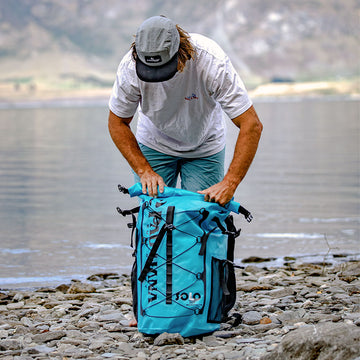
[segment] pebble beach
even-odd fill
[[[145,336],[128,324],[133,319],[130,276],[113,273],[96,274],[88,277],[86,281],[73,280],[68,284],[62,284],[56,287],[14,290],[0,289],[0,359],[8,360],[52,359],[56,360],[79,359],[136,359],[140,360],[189,359],[211,360],[238,359],[284,360],[289,359],[349,360],[360,359],[360,262],[356,260],[331,265],[303,263],[294,260],[277,267],[267,267],[252,263],[236,269],[237,289],[237,302],[217,332],[203,336],[184,338],[178,334],[163,334],[153,337]]]

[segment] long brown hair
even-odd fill
[[[185,66],[187,60],[190,60],[195,58],[196,52],[190,40],[190,35],[178,25],[176,25],[178,31],[180,36],[180,44],[178,54],[178,66],[177,68],[180,73],[184,70]],[[137,58],[136,48],[135,45],[135,40],[131,45],[133,59],[136,60]]]

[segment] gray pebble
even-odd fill
[[[251,311],[244,313],[242,316],[242,322],[247,325],[252,325],[259,324],[262,317],[261,313],[260,313],[256,311]]]
[[[105,359],[124,359],[154,360],[177,359],[191,360],[196,358],[206,360],[245,359],[251,360],[296,358],[296,352],[301,350],[310,359],[308,342],[313,348],[321,344],[323,354],[331,353],[334,359],[347,359],[345,350],[352,356],[356,355],[360,325],[360,295],[359,264],[355,262],[327,268],[325,273],[321,267],[308,264],[291,264],[291,273],[287,268],[265,269],[249,265],[245,271],[237,270],[237,299],[226,323],[221,324],[220,331],[193,339],[187,339],[178,334],[162,334],[157,337],[148,337],[138,333],[136,328],[129,327],[129,321],[133,318],[130,281],[128,276],[94,276],[91,283],[76,281],[57,289],[45,288],[35,291],[1,292],[3,301],[0,306],[0,359],[8,360],[51,359],[55,360],[67,358],[96,360]],[[329,340],[321,340],[320,334],[326,335]],[[337,348],[333,346],[335,340]]]

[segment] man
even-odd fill
[[[125,56],[120,63],[109,104],[109,131],[114,142],[134,171],[137,181],[141,182],[144,193],[148,192],[149,196],[157,196],[158,191],[163,192],[164,186],[175,186],[179,175],[182,188],[204,194],[204,199],[224,205],[231,200],[237,187],[245,176],[256,152],[262,129],[262,125],[249,98],[242,82],[227,56],[215,42],[203,36],[196,34],[189,35],[171,20],[160,15],[148,19],[139,27],[132,48]],[[235,125],[240,129],[237,140],[232,161],[224,177],[225,125],[223,117],[223,111],[230,117]],[[131,131],[130,124],[138,107],[139,115],[136,136]]]

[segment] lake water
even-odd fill
[[[0,287],[13,287],[55,284],[75,278],[80,279],[97,272],[129,272],[132,262],[129,230],[126,226],[127,220],[117,214],[116,207],[127,208],[135,206],[137,202],[118,192],[117,185],[132,186],[133,180],[130,169],[110,139],[107,128],[107,108],[105,104],[94,106],[0,109]],[[359,167],[359,100],[325,99],[313,100],[282,100],[255,102],[255,107],[265,127],[257,155],[247,176],[236,192],[235,198],[253,213],[255,219],[249,225],[239,216],[235,222],[243,231],[237,241],[236,254],[237,263],[249,256],[273,257],[314,255],[319,259],[336,254],[347,254],[358,259],[360,250]],[[229,122],[227,153],[227,165],[231,158],[233,145],[236,139],[235,127]]]

